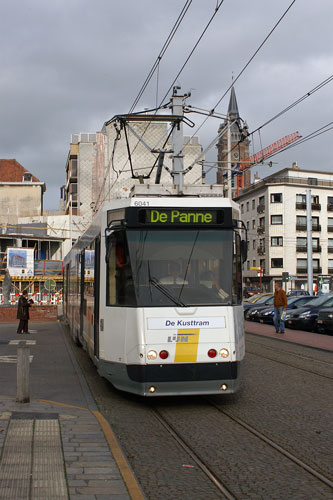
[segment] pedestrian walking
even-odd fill
[[[274,324],[276,333],[284,334],[285,328],[285,318],[284,318],[287,307],[287,299],[285,291],[282,289],[278,283],[275,283],[274,304]]]
[[[28,300],[28,294],[27,290],[23,290],[22,294],[19,298],[18,304],[17,317],[20,320],[19,323],[17,331],[18,334],[29,334],[28,327],[29,313],[29,309],[33,303],[32,299]]]

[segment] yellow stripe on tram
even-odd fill
[[[196,362],[197,358],[198,347],[199,339],[199,335],[200,329],[179,329],[177,332],[177,340],[175,356],[175,362]]]

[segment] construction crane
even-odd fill
[[[244,182],[243,175],[244,171],[248,169],[254,165],[259,163],[263,161],[274,153],[282,149],[301,138],[301,136],[298,131],[293,133],[286,136],[267,147],[255,154],[247,158],[240,163],[237,169],[237,197],[244,186]]]

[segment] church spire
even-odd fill
[[[239,113],[238,108],[234,86],[232,86],[231,91],[230,97],[228,110],[228,114],[234,116],[235,118],[239,118]]]

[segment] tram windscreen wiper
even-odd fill
[[[150,278],[149,280],[149,284],[150,283],[154,286],[162,293],[173,302],[177,305],[182,307],[186,307],[186,304],[185,304],[179,299],[175,297],[160,283],[154,278]]]

